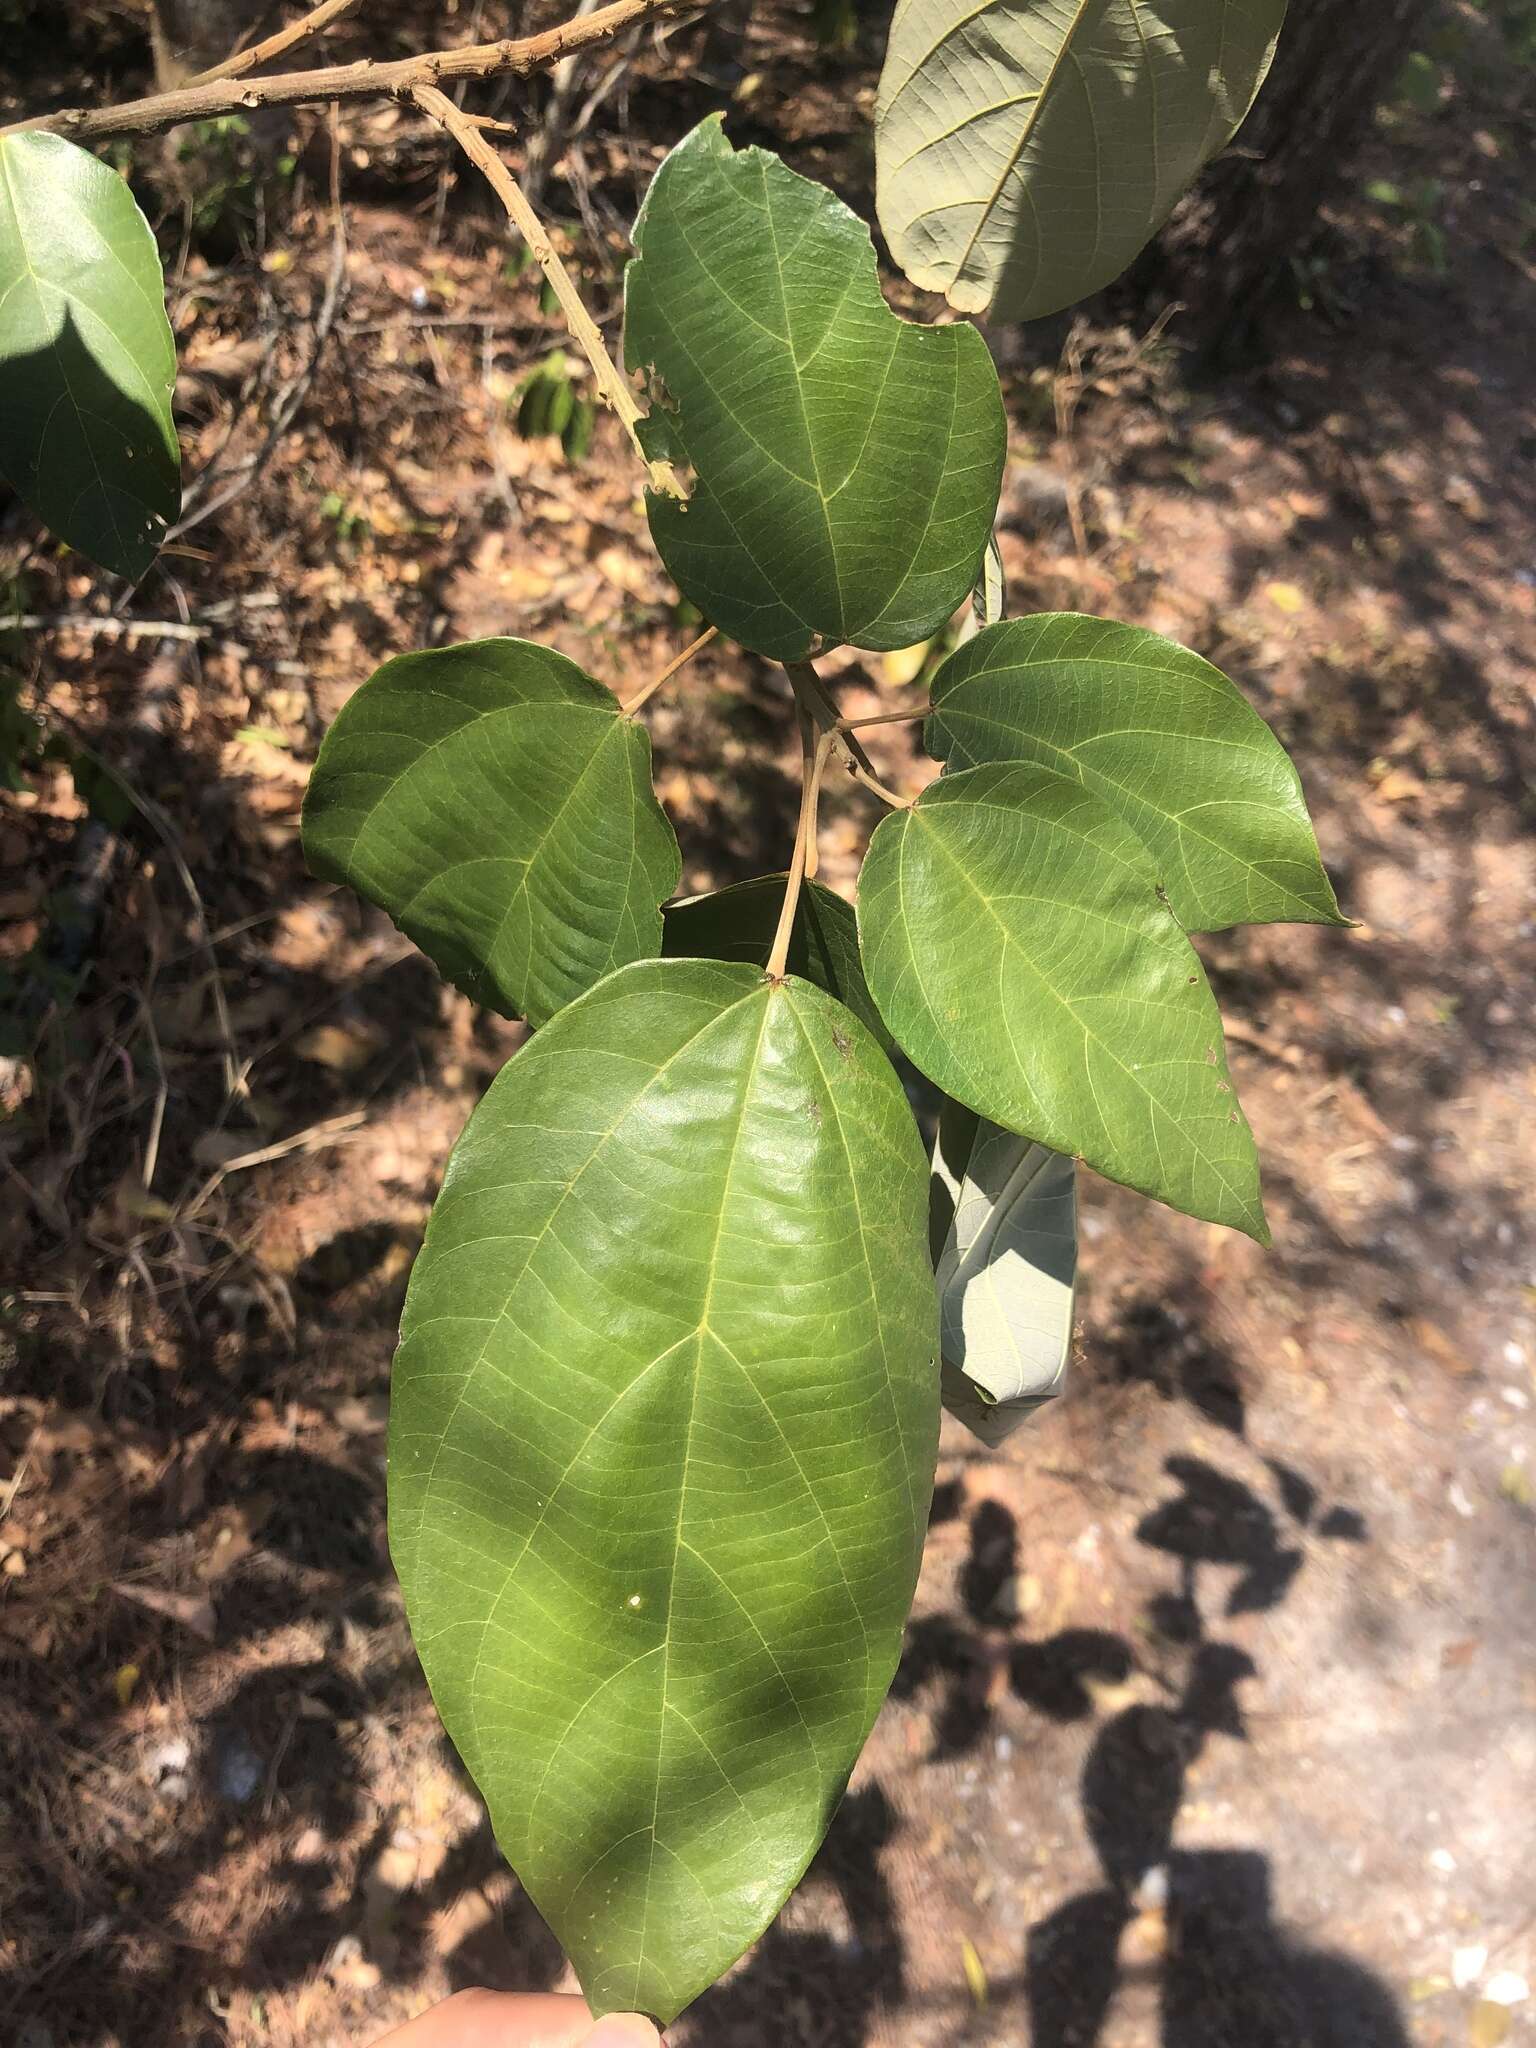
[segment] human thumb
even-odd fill
[[[652,2022],[640,2016],[611,2014],[600,2019],[581,2044],[581,2048],[660,2048],[661,2037]]]

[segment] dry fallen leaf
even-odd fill
[[[372,1027],[327,1023],[314,1026],[295,1039],[292,1049],[298,1058],[343,1074],[355,1073],[368,1065],[381,1048],[382,1040]]]
[[[211,1602],[206,1595],[182,1594],[147,1585],[113,1582],[112,1591],[141,1607],[172,1620],[203,1640],[211,1643],[216,1637],[216,1616]]]
[[[1509,2034],[1511,2023],[1511,2013],[1507,2007],[1486,1999],[1480,1999],[1473,2008],[1469,2036],[1471,2048],[1499,2048]]]

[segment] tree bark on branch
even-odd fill
[[[633,26],[702,10],[713,0],[610,0],[610,4],[538,34],[451,49],[385,62],[370,60],[257,77],[221,77],[115,107],[69,109],[12,124],[0,134],[37,130],[53,131],[79,143],[158,133],[178,125],[268,107],[386,97],[406,100],[418,89],[509,75],[526,76],[554,65],[563,57],[609,41]]]

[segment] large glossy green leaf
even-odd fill
[[[450,980],[479,1002],[539,1025],[614,967],[660,953],[662,901],[676,885],[681,867],[675,836],[650,787],[650,742],[642,726],[622,716],[612,695],[563,656],[521,639],[493,639],[404,656],[386,664],[349,699],[322,745],[305,798],[303,825],[305,855],[317,875],[344,881],[384,909]]]
[[[0,473],[59,538],[118,574],[136,579],[148,568],[180,503],[179,450],[170,408],[176,357],[164,303],[161,265],[153,236],[122,178],[87,152],[51,134],[28,132],[0,139]]]
[[[995,510],[1005,447],[1005,424],[996,374],[981,336],[964,325],[925,329],[901,320],[884,304],[867,229],[840,200],[758,148],[734,151],[713,116],[677,145],[655,177],[634,230],[638,255],[626,275],[626,360],[660,380],[661,396],[650,423],[659,451],[692,467],[691,501],[649,496],[652,537],[679,586],[722,630],[757,652],[783,661],[804,658],[816,636],[873,649],[902,648],[927,637],[965,600],[975,581]]]
[[[935,1083],[976,1112],[1188,1213],[1237,1227],[1266,1242],[1253,1139],[1228,1077],[1220,1018],[1194,949],[1157,891],[1157,875],[1141,843],[1103,801],[1078,783],[1035,764],[1007,764],[946,775],[876,829],[863,870],[857,917],[869,988],[899,1045]]]
[[[1076,1162],[1004,1129],[947,1099],[938,1124],[930,1195],[933,1247],[939,1293],[944,1405],[985,1442],[998,1446],[1064,1387],[1071,1354],[1077,1259]]]
[[[1175,915],[1189,930],[1215,930],[1243,922],[1344,923],[1320,857],[1296,770],[1269,728],[1222,673],[1195,653],[1144,629],[1071,613],[1018,619],[982,631],[944,663],[933,680],[927,748],[956,770],[999,761],[1034,760],[1077,779],[1116,810],[1148,847]]]
[[[394,1382],[390,1451],[390,1534],[419,1652],[446,1725],[487,1800],[500,1844],[571,1957],[595,2009],[636,2008],[667,2022],[765,1928],[816,1849],[894,1670],[923,1540],[938,1430],[936,1309],[924,1238],[926,1169],[914,1122],[892,1068],[853,1015],[804,981],[773,983],[749,966],[668,960],[624,968],[566,1010],[509,1062],[472,1118],[452,1158],[410,1286]]]
[[[780,874],[731,885],[721,890],[664,906],[663,955],[767,964],[776,932],[787,878]],[[866,985],[859,950],[855,911],[847,901],[817,882],[802,885],[787,957],[787,972],[815,983],[850,1008],[889,1052],[895,1049]]]
[[[1113,281],[1152,236],[1204,162],[1230,137],[1247,112],[1267,72],[1285,12],[1285,0],[918,0],[899,0],[876,105],[877,213],[896,260],[915,284],[945,293],[956,309],[1024,321],[1055,312]]]

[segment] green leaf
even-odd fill
[[[1266,1243],[1254,1143],[1227,1074],[1220,1018],[1194,949],[1159,895],[1146,849],[1107,805],[1080,784],[1034,764],[1011,764],[943,776],[909,809],[892,813],[876,829],[863,870],[857,919],[870,990],[898,1043],[931,1080],[977,1113],[1193,1215],[1235,1226]]]
[[[317,876],[344,881],[387,912],[448,978],[478,1002],[541,1024],[612,969],[660,952],[660,902],[675,888],[681,868],[675,836],[650,787],[650,742],[642,726],[622,716],[612,695],[566,658],[525,640],[493,639],[399,657],[387,663],[349,699],[322,745],[304,802],[305,855]]]
[[[805,981],[772,982],[748,965],[672,960],[626,967],[567,1009],[506,1065],[459,1140],[411,1280],[394,1380],[390,1449],[390,1536],[418,1648],[444,1722],[488,1802],[499,1843],[571,1958],[595,2011],[637,2008],[667,2023],[763,1932],[817,1848],[895,1668],[922,1546],[937,1440],[936,1308],[924,1244],[925,1167],[913,1117],[891,1066],[851,1014]]]
[[[786,877],[780,874],[735,884],[721,890],[664,906],[663,955],[744,962],[763,967],[769,958],[783,900]],[[802,884],[787,960],[788,972],[815,983],[849,1008],[890,1054],[896,1050],[864,981],[854,909],[845,900],[816,882]]]
[[[991,529],[1005,451],[1005,423],[996,373],[980,335],[963,324],[924,329],[901,320],[884,304],[867,229],[840,200],[758,148],[735,152],[712,116],[675,147],[656,175],[634,229],[638,256],[626,274],[626,353],[631,369],[648,368],[663,388],[647,427],[657,453],[692,465],[695,481],[690,501],[649,494],[651,534],[676,583],[726,635],[775,660],[804,659],[816,635],[870,649],[897,650],[929,637],[970,594]]]
[[[1344,924],[1322,862],[1296,770],[1269,728],[1223,673],[1190,651],[1145,629],[1072,614],[1017,619],[981,632],[949,658],[934,677],[926,742],[931,753],[957,770],[1001,761],[1036,761],[1078,780],[1119,814],[1148,848],[1176,917],[1190,930],[1215,930],[1239,923],[1287,921]]]
[[[915,284],[944,293],[955,308],[1006,322],[1039,318],[1072,304],[1112,281],[1155,233],[1203,164],[1236,131],[1266,76],[1284,16],[1286,0],[981,0],[899,0],[891,30],[876,114],[877,212],[895,260]]]
[[[1071,1355],[1077,1259],[1075,1162],[979,1117],[948,1099],[940,1116],[930,1193],[931,1221],[939,1296],[944,1406],[984,1441],[997,1447],[1064,1386]]]
[[[137,579],[151,563],[180,503],[179,450],[171,412],[176,353],[164,305],[163,275],[153,235],[121,177],[88,153],[50,133],[21,133],[0,140],[0,472],[57,537],[117,574]]]

